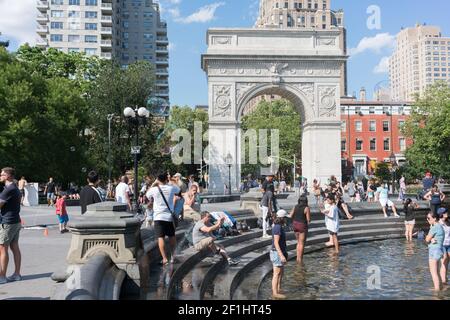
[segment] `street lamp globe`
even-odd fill
[[[138,113],[139,117],[148,118],[150,116],[150,112],[144,107],[142,107],[138,109]]]
[[[128,107],[124,109],[124,116],[127,118],[132,118],[136,117],[136,113],[135,112],[131,107]]]
[[[233,163],[233,158],[229,152],[228,155],[226,157],[225,161],[227,165],[231,166]]]

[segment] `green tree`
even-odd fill
[[[175,106],[171,108],[169,117],[165,123],[164,130],[159,136],[158,142],[158,146],[161,151],[167,155],[166,161],[164,162],[167,168],[171,170],[171,172],[179,172],[185,176],[197,173],[200,166],[199,164],[194,164],[194,147],[195,143],[194,138],[194,128],[195,122],[201,123],[201,130],[199,130],[200,134],[202,135],[208,131],[208,114],[206,111],[199,109],[194,109],[188,106],[181,107],[179,106]],[[177,143],[175,140],[175,142],[171,141],[172,132],[177,129],[184,129],[191,133],[191,164],[187,164],[177,165],[173,164],[171,157],[167,151],[172,149]],[[208,145],[208,141],[202,141],[202,153]]]
[[[301,159],[301,119],[300,115],[296,110],[294,105],[290,101],[283,99],[271,102],[261,101],[253,112],[243,117],[241,127],[244,131],[251,129],[275,129],[279,130],[280,152],[279,157],[293,161],[293,155],[295,154],[297,159]],[[256,165],[246,164],[242,166],[242,175],[248,174],[259,175],[259,169],[261,165]],[[280,159],[280,171],[286,176],[292,177],[292,164]],[[247,140],[241,151],[248,155],[249,149],[249,142]],[[268,143],[270,148],[270,132],[269,130]],[[259,133],[258,131],[258,142],[259,140]],[[270,155],[270,149],[267,153]],[[265,160],[259,159],[260,162]]]
[[[89,129],[90,133],[89,150],[91,161],[91,166],[99,171],[103,177],[107,176],[109,166],[108,161],[108,122],[107,117],[110,113],[114,115],[111,125],[111,160],[112,175],[117,176],[129,169],[133,168],[133,158],[131,154],[131,146],[135,145],[133,129],[124,118],[123,111],[126,107],[136,108],[147,107],[147,101],[152,96],[154,89],[154,69],[150,63],[142,61],[136,62],[123,69],[117,62],[111,61],[104,64],[88,93],[89,114],[91,119]],[[157,163],[149,160],[154,158],[155,150],[154,143],[161,126],[161,120],[151,117],[147,126],[139,126],[139,143],[141,147],[141,164],[147,166]]]
[[[405,136],[413,140],[412,146],[407,149],[406,154],[407,162],[406,173],[408,179],[422,177],[427,170],[431,170],[435,176],[440,176],[444,178],[450,179],[450,89],[447,83],[443,82],[438,82],[428,87],[422,96],[417,95],[415,104],[412,108],[412,112],[403,129]]]
[[[389,182],[391,179],[391,173],[389,168],[389,164],[384,162],[379,162],[381,163],[377,163],[375,172],[375,176],[380,180],[383,182]]]
[[[88,124],[87,109],[82,89],[76,82],[67,75],[50,75],[35,69],[35,65],[29,62],[36,56],[31,54],[24,56],[10,54],[0,47],[0,158],[3,165],[9,165],[15,167],[20,175],[25,175],[29,181],[46,181],[50,175],[65,186],[70,181],[79,181],[82,165],[88,161],[86,152],[86,141],[83,133]],[[42,54],[36,50],[36,55]]]

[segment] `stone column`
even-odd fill
[[[238,141],[239,137],[239,126],[235,123],[210,123],[209,132],[209,147],[208,154],[209,158],[208,162],[210,170],[209,175],[209,192],[217,194],[225,194],[225,184],[229,185],[229,168],[226,162],[227,155],[231,156],[233,160],[233,164],[230,169],[231,177],[231,189],[232,193],[237,191],[239,189],[240,175],[240,168],[238,158],[240,154]]]
[[[302,168],[303,174],[308,180],[308,187],[312,188],[312,183],[314,179],[318,178],[323,186],[331,175],[335,175],[339,182],[341,179],[341,153],[340,148],[341,126],[339,121],[313,121],[305,124],[303,128],[302,159]]]

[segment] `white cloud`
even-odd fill
[[[17,41],[20,44],[27,42],[33,45],[37,36],[36,31],[36,17],[37,13],[36,4],[36,0],[17,0],[13,1],[9,0],[0,0],[0,31],[3,37],[4,38]]]
[[[379,63],[373,70],[373,71],[375,74],[379,74],[388,73],[389,71],[389,58],[391,57],[386,56],[381,59]]]
[[[211,21],[215,19],[215,13],[218,8],[225,5],[225,2],[219,2],[204,6],[200,8],[194,13],[186,17],[182,18],[176,18],[175,21],[177,22],[189,24],[190,23],[196,23],[194,22],[205,23]]]
[[[359,43],[357,47],[349,50],[350,55],[354,56],[358,54],[362,53],[366,51],[371,51],[377,53],[381,53],[383,49],[394,49],[396,41],[396,37],[387,33],[380,33],[373,37],[364,37]]]
[[[180,12],[179,8],[175,7],[176,8],[167,9],[167,10],[172,17],[175,18],[179,18],[180,16]]]

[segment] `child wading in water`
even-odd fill
[[[66,196],[64,195],[59,194],[57,195],[56,208],[56,215],[58,216],[60,233],[68,232],[69,230],[65,227],[67,227],[67,223],[69,220],[68,214],[67,213],[65,200]]]
[[[330,241],[325,244],[328,248],[334,246],[337,254],[339,251],[338,233],[340,224],[339,221],[339,213],[338,209],[336,205],[334,196],[330,195],[326,200],[325,208],[322,212],[325,216],[325,224],[330,236]]]

